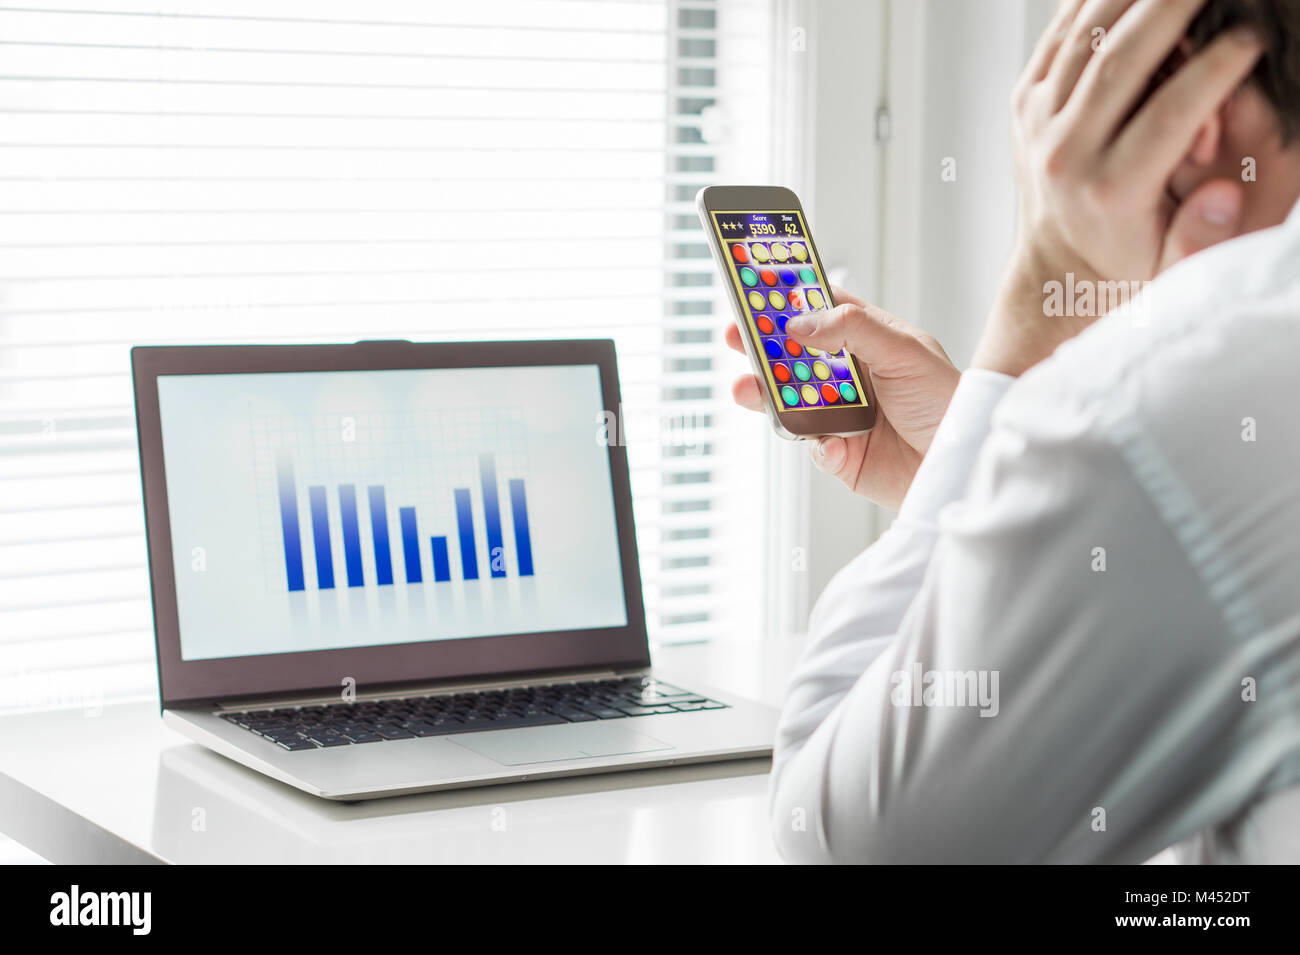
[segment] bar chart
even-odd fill
[[[400,579],[407,584],[446,583],[454,580],[451,541],[455,541],[460,580],[467,581],[508,577],[512,565],[518,577],[532,577],[535,569],[524,479],[510,477],[505,483],[513,547],[506,547],[502,491],[493,454],[481,453],[477,459],[478,487],[448,487],[455,512],[455,528],[424,528],[444,532],[423,538],[417,502],[401,501],[392,513],[385,485],[353,482],[299,485],[293,458],[285,454],[276,458],[276,474],[285,575],[289,592],[309,590],[304,544],[309,527],[315,589],[386,587],[395,585],[394,547],[390,537],[390,513],[396,514],[400,540]],[[341,578],[335,574],[335,547],[331,529],[331,497],[336,501],[344,572]],[[363,524],[359,510],[359,491],[365,504],[372,571],[368,576],[363,558]],[[481,553],[475,517],[474,490],[478,493],[478,509],[483,517],[485,547]],[[310,520],[303,522],[301,506],[305,500]]]
[[[595,366],[401,369],[165,376],[158,381],[183,659],[202,659],[623,626],[628,617],[609,445],[593,438],[604,409],[601,374]],[[193,565],[195,547],[207,555],[201,570]]]

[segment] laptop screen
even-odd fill
[[[620,627],[628,623],[608,450],[603,439],[600,370],[596,364],[530,367],[159,375],[157,385],[182,659],[187,661],[518,634]]]

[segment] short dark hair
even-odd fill
[[[1300,135],[1300,0],[1209,0],[1190,26],[1188,34],[1194,48],[1200,48],[1224,31],[1239,25],[1252,26],[1267,45],[1254,71],[1251,79],[1276,111],[1284,144]]]

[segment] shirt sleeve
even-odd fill
[[[823,591],[809,620],[809,645],[792,678],[774,752],[774,780],[780,777],[779,767],[796,753],[810,734],[827,718],[871,663],[894,639],[904,614],[919,590],[938,535],[937,512],[964,493],[977,453],[989,431],[992,411],[1014,379],[991,371],[969,370],[963,374],[929,450],[891,527],[871,546],[837,573]]]
[[[966,460],[953,443],[934,448],[924,464],[931,472],[899,512],[905,535],[878,544],[852,564],[816,608],[812,649],[797,674],[779,727],[772,782],[773,828],[783,855],[791,861],[914,862],[1140,861],[1206,823],[1216,795],[1210,751],[1230,738],[1233,723],[1243,718],[1223,640],[1224,624],[1198,577],[1096,413],[1084,405],[1051,407],[1014,393],[1000,406],[967,481],[954,473]]]

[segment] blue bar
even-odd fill
[[[524,481],[520,479],[510,479],[509,486],[520,576],[531,576],[534,572]]]
[[[391,585],[393,582],[389,534],[386,512],[384,487],[380,486],[369,486],[368,491],[370,515],[375,556],[377,581],[377,585]]]
[[[399,511],[407,583],[422,583],[422,571],[418,545],[416,514],[414,507],[401,507]]]
[[[455,489],[454,494],[456,506],[463,575],[465,580],[478,579],[478,574],[470,493],[468,489]]]
[[[278,459],[277,464],[278,487],[287,578],[289,591],[303,591],[305,587],[299,522],[292,464],[286,459]]]
[[[359,587],[364,585],[359,529],[358,523],[355,485],[339,485],[339,497],[343,538],[348,582],[348,587]]]
[[[438,582],[449,581],[451,577],[447,540],[446,536],[436,536],[430,538],[434,571],[434,579]]]
[[[494,459],[491,454],[480,454],[480,471],[485,517],[490,575],[495,578],[506,577],[502,528]]]
[[[317,571],[318,585],[319,589],[331,589],[335,587],[326,497],[326,488],[322,486],[308,487],[312,522],[314,547]]]

